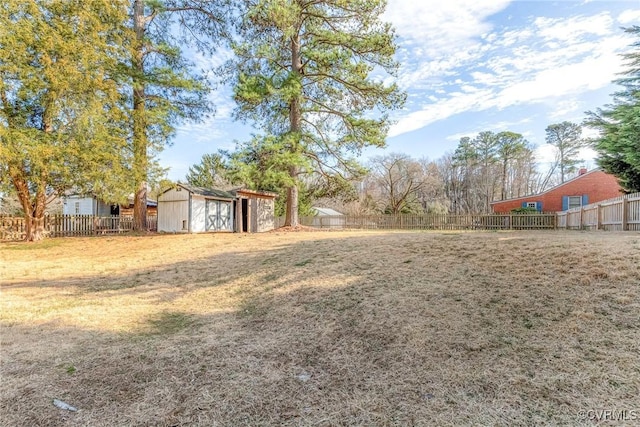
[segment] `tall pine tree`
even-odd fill
[[[229,5],[227,0],[212,0],[208,1],[194,0],[132,0],[132,27],[134,35],[129,63],[130,77],[131,133],[133,160],[133,176],[135,180],[134,215],[134,230],[146,230],[147,187],[153,167],[154,155],[171,141],[177,124],[185,120],[198,121],[213,109],[207,97],[211,89],[205,75],[186,59],[180,44],[189,46],[203,54],[212,54],[217,46],[227,35]]]
[[[239,41],[234,47],[237,57],[230,65],[235,81],[235,96],[238,117],[255,123],[265,134],[240,149],[251,149],[256,143],[268,145],[268,150],[256,150],[274,157],[268,161],[286,175],[282,182],[287,188],[286,225],[297,226],[300,177],[306,173],[314,173],[332,180],[345,181],[364,172],[356,160],[363,147],[370,146],[384,146],[389,124],[388,112],[403,105],[405,97],[395,84],[388,84],[383,80],[386,73],[394,73],[397,67],[393,59],[395,49],[393,28],[379,19],[386,5],[385,0],[244,0],[245,11],[239,33]]]

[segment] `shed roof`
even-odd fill
[[[235,199],[235,195],[231,193],[222,190],[212,189],[194,186],[187,184],[180,183],[176,185],[181,187],[194,194],[206,197],[221,199],[227,199],[231,200]]]
[[[252,195],[260,197],[269,198],[274,198],[278,197],[278,194],[274,192],[259,190],[253,190],[241,187],[229,191],[236,196],[245,195]]]

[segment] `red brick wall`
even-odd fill
[[[542,194],[515,199],[497,202],[492,205],[494,213],[504,213],[516,208],[522,207],[523,202],[542,202],[542,211],[547,212],[562,211],[562,196],[580,196],[587,194],[589,204],[617,197],[622,194],[622,189],[614,176],[599,170],[596,170],[585,174],[567,182]]]

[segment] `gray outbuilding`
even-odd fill
[[[239,189],[228,191],[198,187],[180,183],[174,187],[164,192],[158,196],[158,232],[178,232],[191,233],[214,232],[260,232],[272,230],[274,226],[274,205],[275,193],[243,189]]]

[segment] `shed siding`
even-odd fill
[[[189,195],[188,191],[182,190],[177,192],[175,188],[162,193],[158,198],[158,232],[188,232],[189,208],[188,203]]]
[[[265,199],[267,198],[256,198],[257,209],[253,212],[257,213],[253,216],[256,220],[256,225],[255,230],[258,232],[263,232],[273,230],[275,226],[274,209],[275,204],[273,198]]]
[[[341,228],[344,228],[346,224],[346,219],[343,215],[339,216],[318,215],[313,218],[312,222],[312,226],[315,227]]]
[[[192,205],[191,210],[191,232],[195,233],[206,232],[206,207],[205,198],[197,195],[193,195],[191,201]]]
[[[158,232],[188,232],[188,200],[177,200],[175,201],[160,201],[157,203],[161,206],[158,212]]]
[[[180,188],[173,188],[163,193],[158,197],[158,201],[162,200],[163,201],[168,201],[189,200],[189,193],[187,190]]]

